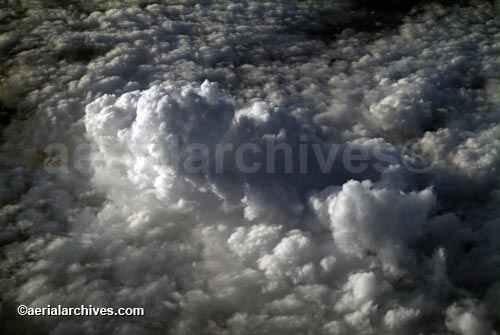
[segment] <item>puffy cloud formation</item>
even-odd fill
[[[55,1],[10,1],[1,12],[5,23],[0,36],[0,110],[14,115],[4,127],[0,159],[1,331],[5,333],[84,334],[357,334],[496,335],[499,322],[499,144],[500,25],[493,5],[481,4],[465,7],[432,5],[417,9],[401,22],[376,30],[360,31],[363,15],[346,2],[319,3],[183,1],[72,2],[64,8]],[[145,307],[145,317],[18,317],[14,309],[19,304],[37,306]],[[269,167],[269,142],[295,156],[308,147],[305,170],[279,155]],[[346,164],[345,154],[364,148],[369,169],[360,170]],[[239,160],[237,149],[247,147],[247,153]]]

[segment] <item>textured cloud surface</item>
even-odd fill
[[[62,7],[56,1],[9,1],[0,12],[4,22],[0,39],[0,110],[11,118],[3,127],[0,179],[0,332],[8,334],[312,334],[347,335],[355,334],[496,335],[500,329],[500,263],[499,160],[500,140],[500,25],[494,5],[477,4],[466,7],[425,6],[411,12],[405,20],[375,29],[360,29],[363,14],[346,2],[286,3],[196,1],[130,2],[74,2]],[[305,147],[321,161],[306,160],[308,170],[286,170],[286,159],[277,159],[273,170],[243,171],[236,156],[226,155],[219,171],[220,145],[250,146],[255,155],[243,162],[245,167],[266,161],[270,141],[297,154]],[[145,317],[18,317],[14,309],[18,305],[41,306],[145,307]],[[366,150],[370,168],[362,171],[341,159],[354,148]],[[186,150],[193,142],[204,145],[200,150]],[[170,155],[175,146],[181,150],[175,158]],[[328,159],[333,148],[339,153]]]

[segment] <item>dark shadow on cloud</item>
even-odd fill
[[[414,16],[421,12],[426,5],[437,4],[447,7],[452,6],[465,6],[473,4],[484,3],[494,4],[495,0],[481,0],[477,1],[471,0],[403,0],[365,0],[343,1],[334,0],[328,1],[321,0],[317,1],[298,1],[303,5],[310,6],[311,12],[311,17],[316,18],[308,22],[301,22],[292,28],[300,30],[313,38],[327,41],[335,39],[337,35],[346,29],[352,29],[359,32],[375,33],[381,31],[393,29],[399,26],[405,17]],[[352,7],[356,14],[349,18],[341,18],[335,17],[339,4],[345,4]]]

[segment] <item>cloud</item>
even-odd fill
[[[7,6],[5,34],[0,35],[1,79],[0,106],[18,113],[3,131],[0,180],[1,308],[1,330],[18,333],[77,334],[307,334],[494,334],[498,305],[498,125],[498,25],[492,5],[482,4],[465,7],[430,5],[386,29],[356,31],[363,16],[349,4],[244,3],[145,1],[136,6],[128,2],[75,2],[64,8],[50,2],[24,1]],[[20,319],[10,310],[19,303],[31,306],[91,304],[102,307],[145,307],[146,317]],[[358,171],[346,163],[345,155],[364,151],[368,168]],[[82,157],[86,168],[78,169],[76,164]],[[307,148],[308,158],[296,160]],[[218,151],[223,146],[234,146],[227,152]],[[239,158],[237,148],[248,148]],[[268,152],[278,151],[271,161]]]

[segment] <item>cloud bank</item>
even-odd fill
[[[1,108],[17,114],[3,130],[0,181],[1,330],[6,333],[83,334],[360,334],[492,335],[498,333],[500,285],[499,278],[499,144],[500,25],[493,5],[480,4],[463,7],[428,5],[392,27],[360,32],[354,24],[361,14],[346,2],[306,5],[285,3],[195,1],[151,3],[79,2],[63,7],[51,2],[23,1],[10,3],[1,12],[6,21],[0,41]],[[343,152],[354,146],[367,150],[370,164],[384,163],[381,168],[356,172],[335,155],[330,174],[313,165],[306,173],[284,171],[282,159],[276,160],[276,171],[247,173],[228,155],[222,173],[213,165],[201,168],[202,157],[215,157],[218,145],[250,145],[263,151],[244,162],[266,161],[266,146],[270,139],[298,153],[304,145],[314,146],[326,156],[334,144]],[[55,318],[21,318],[15,315],[16,304],[32,306],[61,305],[66,306],[145,307],[146,317]],[[182,151],[179,165],[171,164],[170,149],[176,145],[184,148],[193,143],[202,143],[208,152]],[[86,170],[75,168],[74,151],[84,144]],[[71,156],[67,160],[47,148],[55,143],[63,145]],[[422,159],[433,162],[433,168],[415,171]],[[336,33],[325,39],[324,30]]]

